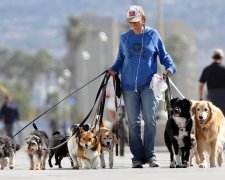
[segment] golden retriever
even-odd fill
[[[209,159],[210,167],[216,167],[216,165],[221,166],[223,162],[223,145],[225,141],[225,130],[225,119],[223,114],[221,110],[210,102],[208,101],[198,101],[200,102],[196,102],[192,108],[193,115],[195,122],[196,133],[197,139],[197,148],[200,160],[199,168],[203,168],[207,167],[207,164],[206,159],[204,153],[207,152],[209,153]]]

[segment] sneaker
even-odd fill
[[[150,159],[148,162],[149,164],[149,167],[159,167],[159,163],[157,161],[155,157],[151,158]]]
[[[138,161],[133,161],[132,164],[132,168],[143,168],[142,163]]]

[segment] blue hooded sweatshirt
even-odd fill
[[[169,71],[173,74],[176,72],[176,69],[173,61],[169,54],[166,51],[158,32],[154,29],[150,28],[149,26],[145,26],[145,30],[139,35],[135,34],[131,29],[126,32],[121,34],[120,39],[119,49],[117,58],[113,66],[112,65],[112,70],[116,72],[121,74],[121,85],[123,91],[133,91],[142,90],[148,88],[152,79],[153,75],[157,73],[157,57],[159,55],[160,63],[165,66],[165,69]]]

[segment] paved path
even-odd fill
[[[126,155],[123,157],[115,156],[114,169],[102,169],[100,168],[96,170],[74,170],[70,168],[70,164],[67,158],[62,159],[62,164],[63,168],[59,169],[55,165],[51,170],[47,163],[46,170],[42,171],[32,170],[34,171],[28,170],[29,166],[29,162],[26,155],[22,149],[16,154],[16,165],[15,169],[11,170],[7,168],[0,172],[0,180],[17,180],[21,179],[26,180],[57,180],[55,179],[66,180],[72,179],[75,180],[117,180],[121,179],[126,180],[131,180],[133,179],[138,180],[142,180],[146,179],[151,180],[181,180],[208,179],[212,179],[225,178],[225,165],[222,167],[201,169],[196,166],[184,169],[172,169],[168,168],[169,164],[169,154],[166,149],[161,147],[157,147],[156,152],[157,158],[160,164],[160,168],[150,168],[145,164],[143,169],[131,169],[131,155],[127,147],[126,151]],[[53,164],[55,159],[52,159]]]

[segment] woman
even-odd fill
[[[129,130],[129,142],[131,153],[133,154],[132,163],[132,168],[143,168],[142,164],[149,163],[149,167],[158,167],[159,165],[156,159],[156,156],[154,151],[154,147],[156,131],[156,125],[155,116],[157,108],[156,105],[156,100],[153,93],[153,90],[149,88],[153,75],[157,73],[157,57],[159,55],[160,63],[165,66],[165,71],[164,75],[170,75],[175,73],[176,69],[173,61],[166,51],[157,31],[145,25],[146,18],[142,7],[138,5],[133,5],[128,9],[126,18],[130,28],[127,32],[121,34],[118,55],[114,65],[108,70],[113,77],[117,73],[121,73],[121,85],[128,118]],[[142,141],[141,137],[141,120],[140,116],[142,112],[144,123],[144,137]]]

